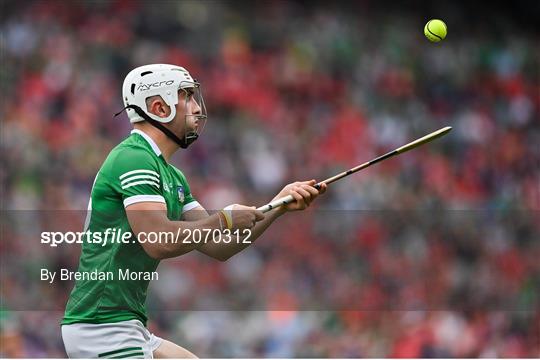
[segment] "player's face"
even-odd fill
[[[190,88],[180,89],[178,96],[178,103],[176,106],[176,116],[173,122],[172,121],[173,130],[180,138],[184,137],[186,133],[193,132],[200,132],[198,128],[203,126],[200,121],[197,115],[201,115],[202,113],[201,106],[196,99],[194,95],[194,89]]]

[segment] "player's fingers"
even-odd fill
[[[253,208],[255,211],[253,213],[255,217],[255,221],[260,221],[264,219],[265,217],[264,213],[258,210],[256,210],[256,207],[253,207]]]
[[[326,190],[326,184],[323,183],[319,184],[318,184],[316,180],[313,179],[308,182],[310,187],[317,190],[317,193],[314,195],[317,196],[325,192]],[[324,184],[324,188],[323,186]],[[312,192],[311,190],[310,192]]]
[[[327,188],[327,184],[323,183],[315,183],[315,184],[311,186],[319,191],[319,194],[321,194],[325,192]]]
[[[319,190],[316,188],[310,185],[303,185],[302,188],[310,193],[312,198],[315,198],[318,194],[319,196]]]
[[[312,199],[311,198],[311,194],[307,189],[308,186],[306,185],[302,186],[298,186],[295,190],[297,192],[306,200]]]
[[[309,193],[309,198],[307,199],[305,199],[308,205],[316,199],[319,194],[319,191],[314,187],[310,185],[304,185],[303,184],[302,189]]]
[[[306,206],[304,200],[304,199],[298,192],[293,189],[291,192],[291,194],[295,200],[299,208],[303,208]]]
[[[316,184],[316,180],[312,179],[313,180],[303,181],[301,181],[294,184],[296,185],[308,185],[312,186]]]
[[[298,187],[295,189],[297,193],[299,193],[302,197],[306,205],[309,205],[312,199],[310,192],[309,192],[305,189],[302,187]]]
[[[250,213],[249,216],[249,228],[252,228],[256,223],[255,215],[252,213]]]

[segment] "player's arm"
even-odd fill
[[[315,180],[310,181],[297,182],[287,185],[283,189],[273,200],[292,194],[296,201],[285,206],[271,210],[264,215],[264,219],[256,223],[254,227],[249,231],[249,242],[243,242],[244,236],[238,239],[233,235],[230,242],[216,241],[209,242],[196,249],[211,257],[224,261],[241,251],[250,245],[264,233],[264,232],[275,220],[288,211],[302,210],[308,207],[313,200],[320,194],[326,192],[326,184],[324,184],[320,191],[313,187]],[[209,217],[208,212],[200,205],[195,208],[184,213],[183,218],[187,221],[200,221]]]
[[[230,237],[230,241],[224,241],[226,237],[217,238],[212,241],[210,241],[197,248],[198,251],[218,260],[224,261],[241,251],[250,245],[280,216],[287,210],[280,208],[279,209],[275,209],[263,215],[261,214],[264,218],[256,223],[255,226],[249,229],[249,237],[244,234],[240,236],[232,235]],[[183,218],[187,221],[199,221],[211,217],[208,213],[201,205],[184,213]],[[233,216],[236,216],[236,213],[243,211],[233,210]],[[249,242],[243,242],[244,239],[249,240]]]
[[[168,219],[166,205],[160,202],[138,202],[126,206],[126,213],[133,232],[137,237],[143,239],[145,235],[150,233],[173,234],[169,239],[164,237],[159,241],[152,242],[144,241],[140,242],[142,247],[149,256],[156,259],[163,259],[178,256],[199,248],[205,245],[200,240],[200,234],[209,231],[209,234],[213,234],[215,230],[221,230],[223,221],[220,214],[216,214],[199,219],[195,221],[172,221]],[[265,217],[257,211],[251,208],[240,205],[235,205],[242,211],[235,211],[234,218],[236,228],[241,229],[252,228],[255,222]],[[212,241],[213,237],[207,240]]]
[[[157,259],[162,259],[177,256],[191,251],[201,246],[201,242],[194,238],[203,230],[217,230],[222,229],[219,214],[195,222],[177,221],[172,221],[168,218],[165,198],[162,193],[162,181],[157,160],[148,151],[135,149],[126,149],[115,154],[110,167],[106,173],[111,187],[122,200],[131,229],[148,255]],[[239,208],[246,209],[235,214],[235,222],[237,227],[241,229],[253,227],[254,223],[263,218],[252,209],[238,205]],[[156,233],[158,240],[152,243],[148,241],[150,233]],[[193,200],[188,190],[186,199]]]

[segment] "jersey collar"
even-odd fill
[[[157,156],[159,156],[162,154],[159,148],[152,138],[141,130],[137,129],[133,129],[131,132],[131,134],[135,134],[134,133],[138,134],[144,138],[148,143],[151,147]]]

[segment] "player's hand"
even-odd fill
[[[289,211],[303,210],[307,208],[319,195],[324,193],[327,189],[327,185],[323,183],[319,189],[315,188],[316,180],[311,180],[309,181],[304,181],[296,182],[286,185],[281,191],[273,200],[284,197],[290,195],[296,200],[289,204],[283,205],[280,207],[284,210]]]
[[[256,222],[260,221],[264,219],[264,214],[260,211],[253,207],[236,204],[233,204],[230,212],[232,219],[232,227],[234,230],[239,229],[250,229],[255,226]],[[229,205],[226,209],[231,207]]]

